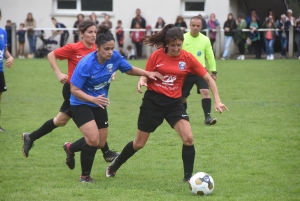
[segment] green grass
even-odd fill
[[[212,195],[205,197],[194,196],[189,191],[187,184],[182,182],[183,170],[181,159],[181,140],[165,121],[151,136],[146,147],[131,158],[118,172],[115,178],[105,178],[104,172],[108,164],[104,162],[101,153],[97,153],[92,172],[92,176],[97,182],[91,185],[82,184],[78,182],[81,170],[80,165],[80,154],[76,154],[76,168],[71,172],[64,163],[65,157],[62,146],[65,141],[73,141],[82,136],[72,120],[67,126],[55,130],[50,134],[36,141],[28,159],[23,156],[21,150],[22,146],[21,133],[26,131],[31,132],[56,115],[62,102],[61,86],[46,60],[16,60],[12,69],[4,69],[8,91],[3,94],[1,124],[7,131],[0,134],[0,174],[0,200],[195,200],[210,200],[214,201],[235,200],[255,201],[260,200],[300,200],[300,194],[300,87],[300,66],[298,60],[281,60],[267,61],[263,60],[229,61],[217,61],[218,69],[218,78],[217,83],[222,102],[228,106],[231,111],[220,114],[212,112],[212,116],[218,118],[218,123],[214,126],[208,127],[203,125],[203,114],[200,97],[194,88],[188,100],[188,110],[195,140],[196,154],[194,172],[203,171],[210,173],[215,181],[215,189]],[[142,96],[135,91],[138,78],[118,73],[116,80],[112,83],[109,96],[111,103],[109,110],[110,127],[108,140],[110,148],[121,151],[125,144],[135,138],[138,113]],[[146,61],[135,61],[131,64],[144,68]],[[65,73],[67,69],[65,61],[58,63]]]

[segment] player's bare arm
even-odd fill
[[[5,66],[9,68],[12,66],[14,59],[9,52],[7,48],[6,47],[5,54],[6,62]]]
[[[143,86],[147,87],[148,85],[147,86],[148,78],[145,76],[141,76],[138,82],[137,89],[139,93],[143,93],[143,91],[141,89],[142,85]]]
[[[152,72],[146,71],[142,69],[136,67],[132,67],[132,69],[126,72],[126,74],[131,75],[142,76],[146,76],[151,79],[155,80],[159,79],[162,80],[163,78],[163,77],[160,73],[156,72]]]
[[[62,73],[59,68],[57,64],[56,59],[57,59],[54,53],[54,51],[53,51],[49,53],[47,57],[51,67],[56,75],[59,82],[63,84],[67,82],[68,78],[68,75]]]

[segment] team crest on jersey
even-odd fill
[[[186,63],[184,62],[180,62],[179,61],[178,66],[180,70],[184,70],[186,67]]]
[[[109,64],[105,67],[107,67],[107,71],[110,73],[114,72],[113,71],[113,64]]]
[[[202,52],[200,51],[198,51],[197,54],[197,56],[201,56]]]
[[[3,42],[4,40],[4,35],[2,34],[0,34],[0,38]]]

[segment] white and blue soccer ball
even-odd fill
[[[190,182],[190,189],[193,194],[200,195],[208,195],[212,193],[214,189],[214,181],[212,177],[208,174],[204,172],[197,172],[197,173],[193,175],[190,179],[189,184]]]

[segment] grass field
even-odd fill
[[[83,184],[78,181],[81,172],[80,163],[80,154],[76,154],[76,167],[71,172],[65,164],[65,156],[62,146],[64,142],[77,140],[81,135],[72,120],[63,128],[56,129],[50,134],[36,141],[28,159],[22,156],[21,132],[31,132],[56,115],[62,102],[61,87],[50,67],[47,60],[16,60],[12,69],[4,69],[8,91],[3,94],[1,124],[7,131],[0,134],[0,174],[0,200],[159,200],[198,200],[225,201],[229,200],[248,201],[300,200],[300,66],[299,60],[281,60],[267,61],[263,60],[229,61],[217,61],[218,69],[218,78],[217,83],[222,102],[228,106],[231,111],[220,114],[213,112],[212,116],[218,118],[218,123],[214,126],[208,127],[203,124],[204,117],[199,96],[194,88],[188,100],[188,110],[195,140],[196,155],[194,172],[204,171],[212,175],[215,181],[215,189],[212,195],[204,197],[195,196],[190,193],[187,184],[182,182],[183,172],[181,157],[181,140],[165,121],[151,136],[146,147],[131,158],[118,172],[115,178],[106,178],[104,173],[108,163],[104,162],[101,152],[97,153],[91,177],[96,180],[96,184]],[[137,77],[132,77],[118,73],[116,80],[112,83],[109,96],[111,103],[109,110],[110,127],[108,140],[110,148],[120,152],[126,143],[135,138],[137,119],[142,96],[136,92]],[[143,68],[146,61],[135,61],[131,63]],[[62,71],[67,72],[66,61],[59,62]]]

